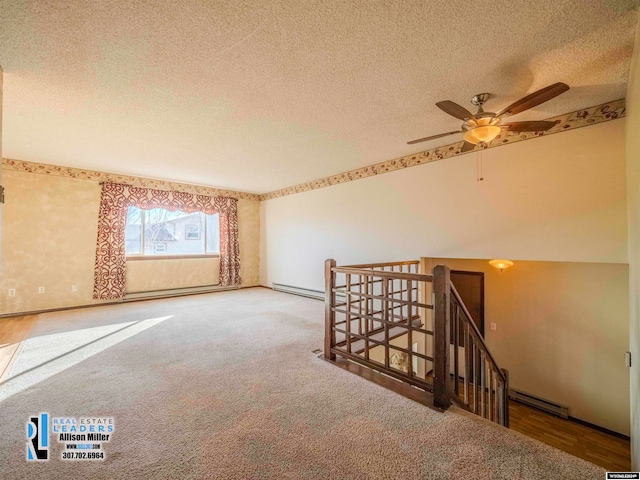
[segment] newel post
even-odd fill
[[[433,390],[434,406],[441,409],[446,410],[450,404],[449,384],[450,370],[450,293],[450,269],[444,265],[437,265],[433,271],[434,315],[434,369]]]
[[[334,293],[336,275],[331,269],[336,266],[336,261],[332,259],[327,259],[325,262],[325,327],[324,350],[324,358],[328,360],[336,360],[336,355],[332,351],[336,344],[334,327],[335,325],[335,291]]]
[[[509,428],[509,400],[510,402],[509,395],[509,372],[505,369],[500,369],[505,378],[505,381],[503,387],[503,406],[502,404],[503,412],[503,426]]]

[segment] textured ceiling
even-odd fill
[[[573,88],[566,94],[512,119],[541,119],[624,97],[637,17],[637,0],[470,1],[309,1],[305,0],[195,1],[26,1],[0,0],[0,65],[5,69],[3,157],[112,172],[153,177],[262,193],[457,141],[451,137],[411,146],[406,141],[459,128],[460,123],[433,105],[447,98],[470,108],[469,98],[480,91],[495,94],[485,108],[494,111],[531,91],[562,80]]]

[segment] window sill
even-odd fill
[[[156,255],[134,255],[126,256],[126,261],[153,260],[174,260],[212,258],[219,258],[219,254],[207,254],[185,255],[169,255],[160,254]]]

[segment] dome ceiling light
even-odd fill
[[[506,259],[494,259],[490,261],[489,260],[489,264],[494,267],[498,269],[502,272],[506,269],[512,267],[515,263],[511,261]]]

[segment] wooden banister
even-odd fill
[[[488,348],[472,317],[453,284],[451,282],[448,287],[450,294],[450,325],[454,326],[451,335],[454,364],[453,375],[453,388],[450,394],[455,401],[474,413],[496,422],[504,426],[508,426],[509,420],[508,406],[509,402],[508,394],[509,390],[508,373],[505,369],[500,369]],[[464,356],[463,381],[460,383],[459,358],[461,349],[464,349]],[[450,349],[447,348],[445,354],[450,355]],[[462,330],[462,339],[459,337]]]
[[[449,348],[450,328],[450,272],[449,268],[443,265],[437,265],[433,271],[434,330],[434,406],[441,409],[446,410],[450,404],[449,386],[450,366]]]
[[[414,260],[409,261],[389,262],[381,263],[359,264],[353,265],[343,266],[348,268],[363,269],[367,269],[386,268],[400,266],[407,266],[418,265],[420,261]]]
[[[332,259],[325,260],[325,328],[324,351],[324,358],[328,360],[336,360],[336,354],[332,351],[336,344],[335,327],[335,293],[334,289],[335,285],[335,274],[332,269],[336,266],[336,261]]]
[[[331,269],[335,273],[341,273],[355,275],[374,275],[379,278],[414,280],[415,281],[424,281],[428,282],[432,281],[432,275],[420,274],[416,273],[396,272],[378,270],[374,270],[346,267],[336,267]]]
[[[481,344],[482,350],[486,352],[486,355],[497,372],[501,375],[501,379],[505,381],[505,378],[485,343],[484,338],[478,329],[466,306],[462,300],[454,285],[450,284],[451,294],[457,301],[460,308],[466,318],[465,322],[469,325],[478,341]]]
[[[502,403],[502,420],[501,424],[506,427],[509,427],[509,372],[505,369],[500,369],[505,379],[503,386],[502,393],[503,402]]]
[[[325,333],[323,358],[335,362],[338,356],[424,390],[432,397],[432,406],[445,411],[452,402],[474,413],[506,426],[509,421],[508,403],[509,381],[508,371],[499,368],[463,301],[451,281],[449,268],[444,265],[435,266],[431,275],[418,272],[419,261],[413,261],[364,264],[338,267],[333,259],[325,261]],[[414,341],[422,342],[421,351],[414,349]],[[432,295],[430,304],[426,298],[430,291]]]

